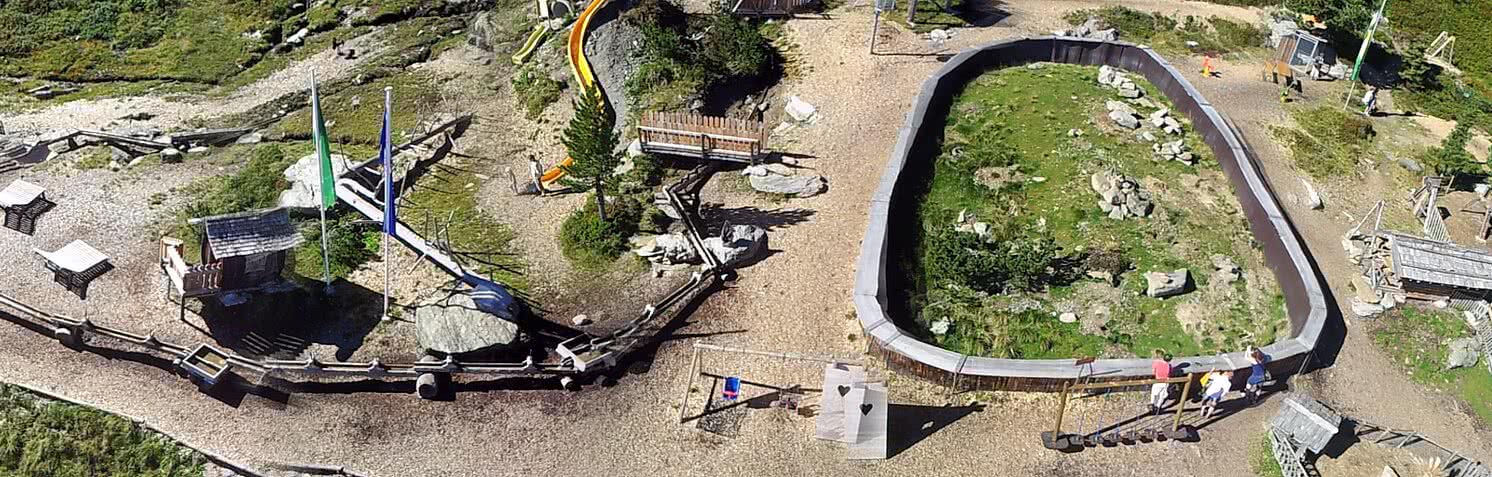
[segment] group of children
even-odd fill
[[[1202,399],[1203,403],[1202,414],[1203,418],[1210,418],[1216,411],[1216,407],[1233,388],[1234,371],[1210,371],[1201,376],[1200,383],[1203,388]],[[1257,401],[1260,388],[1263,382],[1269,379],[1268,372],[1264,367],[1267,357],[1263,352],[1251,346],[1245,351],[1250,363],[1249,375],[1245,382],[1244,392],[1248,405],[1252,405]],[[1163,382],[1152,384],[1150,405],[1152,413],[1160,414],[1170,393],[1170,384]],[[1157,349],[1152,362],[1152,369],[1157,380],[1166,380],[1172,377],[1175,371],[1170,363],[1170,358]]]

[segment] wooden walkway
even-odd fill
[[[808,9],[815,4],[818,0],[727,0],[725,4],[730,6],[731,13],[739,15],[750,16],[777,17],[788,17]]]
[[[767,131],[763,122],[731,118],[715,117],[684,113],[664,113],[655,112],[643,114],[637,129],[643,152],[688,157],[700,159],[748,163],[760,162],[766,155]]]

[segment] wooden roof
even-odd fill
[[[0,191],[0,207],[15,207],[30,204],[42,195],[46,190],[39,186],[23,180],[16,180]]]
[[[214,257],[226,258],[287,250],[296,247],[304,240],[289,219],[288,213],[283,207],[261,211],[210,217],[193,220],[204,224],[205,232]]]
[[[1492,255],[1484,251],[1461,247],[1451,243],[1441,242],[1390,232],[1388,236],[1393,260],[1394,273],[1402,280],[1408,280],[1475,289],[1492,290]]]

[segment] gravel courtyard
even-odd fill
[[[522,476],[562,472],[580,475],[717,475],[726,471],[768,476],[824,475],[953,476],[1021,475],[1100,476],[1144,475],[1247,476],[1248,446],[1279,406],[1276,398],[1208,425],[1196,444],[1163,443],[1063,454],[1042,449],[1036,432],[1047,427],[1056,398],[1045,394],[977,393],[947,397],[942,390],[910,377],[890,375],[891,403],[903,406],[892,417],[894,458],[877,462],[847,462],[843,446],[812,439],[813,420],[772,409],[750,410],[735,438],[718,437],[678,422],[693,340],[755,349],[844,356],[870,360],[850,303],[855,262],[870,197],[904,116],[923,79],[940,65],[938,55],[1005,37],[1040,35],[1062,27],[1061,13],[1111,1],[998,1],[1010,15],[991,27],[961,30],[942,50],[933,51],[920,36],[883,23],[878,57],[864,52],[872,14],[864,1],[832,11],[832,20],[807,18],[786,23],[813,73],[781,88],[819,106],[819,122],[772,139],[775,145],[830,179],[828,194],[778,205],[812,210],[805,221],[772,229],[770,258],[740,271],[739,280],[704,298],[677,335],[642,353],[619,375],[576,392],[556,390],[554,382],[464,381],[452,402],[421,401],[412,395],[413,382],[299,384],[290,394],[207,396],[176,375],[170,362],[129,351],[109,354],[77,353],[19,326],[0,324],[0,380],[33,386],[148,420],[197,446],[250,464],[305,463],[337,465],[368,476]],[[24,175],[55,191],[58,204],[31,239],[5,231],[0,255],[7,279],[0,291],[54,312],[84,317],[195,344],[204,339],[176,321],[176,306],[161,298],[164,282],[155,261],[160,221],[171,200],[150,208],[151,194],[223,172],[208,163],[189,164],[155,175],[133,177],[97,169],[59,178],[35,170]],[[1441,412],[1444,399],[1417,388],[1355,329],[1333,368],[1301,380],[1314,394],[1378,422],[1420,430],[1439,442],[1477,456],[1492,457],[1492,439],[1460,414]],[[1272,90],[1249,74],[1252,64],[1222,65],[1239,71],[1223,81],[1202,80],[1188,58],[1175,59],[1202,93],[1241,124],[1282,195],[1298,187],[1280,149],[1267,140],[1272,113],[1255,95]],[[86,306],[54,284],[30,248],[55,249],[78,237],[116,258],[117,269],[95,283]],[[768,358],[708,355],[702,371],[773,385],[817,385],[820,367]],[[1351,267],[1336,253],[1338,236],[1349,225],[1285,204],[1342,304]],[[1139,9],[1257,19],[1253,10],[1200,3],[1147,0],[1125,3]],[[687,411],[697,415],[712,383],[701,378]],[[1082,403],[1076,408],[1121,413],[1126,403]],[[703,200],[741,207],[737,193],[712,198],[710,188]],[[418,258],[399,256],[405,268]]]

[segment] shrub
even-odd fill
[[[329,234],[327,246],[330,272],[333,277],[342,278],[347,276],[379,253],[380,239],[378,232],[368,230],[356,224],[360,217],[349,213],[330,220],[327,225]],[[302,230],[305,241],[295,252],[295,273],[309,279],[320,279],[323,275],[320,224],[310,220]]]
[[[5,425],[0,428],[0,475],[17,476],[79,477],[86,476],[138,476],[181,477],[202,475],[202,459],[191,451],[160,435],[146,431],[129,420],[95,410],[58,402],[45,401],[11,386],[0,384],[0,415],[4,416]]]
[[[934,232],[927,243],[923,264],[929,275],[929,283],[935,286],[950,283],[964,286],[987,293],[999,293],[1006,288],[1035,289],[1046,285],[1048,267],[1059,258],[1059,248],[1049,235],[1029,232],[1024,234],[1002,231],[988,239],[968,232],[944,229]]]
[[[1236,50],[1246,48],[1263,46],[1269,37],[1269,33],[1254,24],[1235,22],[1214,16],[1207,19],[1216,33],[1219,42],[1226,48],[1230,50]]]
[[[526,118],[530,120],[537,120],[549,105],[559,100],[565,84],[555,80],[532,67],[525,66],[512,76],[511,83],[514,89],[514,96],[520,106],[524,109]]]
[[[771,49],[770,42],[754,24],[742,17],[726,14],[722,12],[708,17],[701,52],[703,65],[714,74],[725,77],[743,78],[756,76],[766,71],[769,65]]]
[[[1439,147],[1429,151],[1423,160],[1440,174],[1458,176],[1458,178],[1475,178],[1477,182],[1486,174],[1483,165],[1475,161],[1474,157],[1466,151],[1465,147],[1471,136],[1470,121],[1463,121],[1458,123],[1452,131],[1443,141]]]
[[[575,211],[563,222],[560,235],[561,248],[564,256],[577,266],[584,269],[596,269],[603,268],[629,249],[628,239],[636,232],[641,210],[628,200],[619,200],[610,209],[613,215],[607,220],[602,220],[592,200],[587,200],[585,206]]]
[[[1161,32],[1165,32],[1175,29],[1178,25],[1177,21],[1164,15],[1156,15],[1122,6],[1110,6],[1105,8],[1078,10],[1067,13],[1064,17],[1070,24],[1077,25],[1084,22],[1090,17],[1097,17],[1101,19],[1110,27],[1118,29],[1122,36],[1128,36],[1138,38],[1150,38]]]

